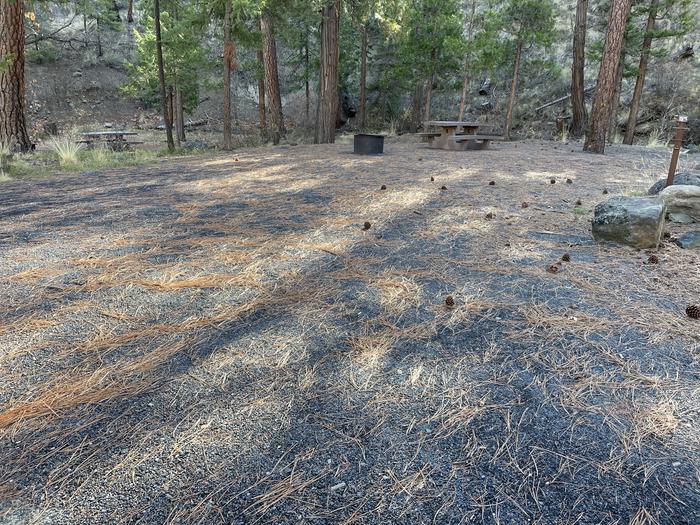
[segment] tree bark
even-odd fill
[[[274,23],[271,13],[266,9],[263,13],[261,20],[261,26],[263,34],[263,49],[265,73],[265,84],[270,112],[270,121],[271,129],[270,131],[274,145],[279,144],[281,138],[285,133],[280,93],[276,44],[274,33]]]
[[[364,129],[366,126],[366,94],[367,72],[368,35],[367,23],[362,26],[361,54],[360,73],[360,89],[359,112],[359,125],[360,129]]]
[[[154,21],[156,40],[156,46],[157,64],[159,80],[162,109],[167,140],[167,145],[169,152],[173,152],[175,148],[172,129],[172,122],[169,118],[168,109],[168,102],[166,92],[164,65],[162,47],[162,42],[160,18],[160,0],[154,0]]]
[[[167,93],[168,103],[168,115],[171,128],[174,128],[175,133],[174,135],[176,148],[180,148],[181,146],[180,136],[176,126],[176,113],[175,92],[173,86],[169,84]]]
[[[335,131],[339,100],[338,88],[339,44],[340,0],[331,0],[321,9],[321,61],[320,68],[321,74],[319,90],[320,106],[319,110],[318,143],[335,143]]]
[[[510,140],[510,134],[512,126],[514,104],[515,102],[519,72],[523,44],[519,41],[516,46],[516,50],[511,88],[507,104],[507,108],[505,121],[504,138],[506,140]]]
[[[585,103],[584,71],[585,63],[585,47],[587,28],[587,20],[588,0],[577,0],[573,40],[573,56],[571,89],[572,119],[569,132],[573,138],[579,138],[583,136],[586,124],[587,114]]]
[[[24,0],[0,0],[0,145],[8,148],[14,152],[27,152],[31,146],[27,130],[25,116],[25,80],[24,76],[25,52]]]
[[[584,151],[604,154],[607,130],[609,124],[611,107],[612,105],[624,38],[626,22],[630,12],[632,0],[614,0],[610,12],[608,26],[595,94],[594,94],[588,130],[584,147]]]
[[[178,139],[178,143],[186,141],[185,128],[184,116],[183,97],[181,89],[178,87],[176,87],[175,92],[175,108],[177,127],[176,131]]]
[[[417,82],[412,99],[410,118],[408,125],[408,129],[410,133],[415,133],[421,125],[421,120],[422,114],[421,109],[421,105],[423,98],[423,86],[421,82]]]
[[[656,18],[658,10],[658,0],[651,0],[645,34],[642,47],[639,65],[639,71],[636,80],[624,137],[624,144],[632,145],[634,141],[634,136],[641,99],[647,70],[652,41],[652,34],[655,28]]]
[[[306,125],[308,125],[310,120],[310,84],[309,61],[309,30],[307,26],[306,31],[306,37],[304,49],[305,78],[305,115]]]
[[[466,100],[469,84],[471,80],[471,74],[470,67],[471,59],[469,51],[465,57],[463,82],[458,121],[463,121],[466,105]],[[472,0],[471,5],[471,11],[467,33],[467,38],[468,44],[471,44],[473,36],[473,30],[476,4],[476,0]]]
[[[624,50],[624,40],[623,43],[623,47],[615,81],[615,87],[610,109],[607,137],[607,141],[611,143],[613,142],[618,126],[618,121],[617,117],[621,93],[624,68],[625,51]]]
[[[265,84],[265,73],[263,69],[258,78],[258,102],[259,126],[262,140],[267,140],[268,133],[267,130],[266,105]],[[263,51],[258,49],[257,56],[259,64],[264,64]]]
[[[224,25],[224,88],[223,111],[223,150],[229,150],[233,149],[232,136],[231,94],[231,73],[234,65],[235,55],[235,48],[231,36],[231,22],[232,0],[226,0],[225,6]]]
[[[134,22],[133,13],[133,0],[128,0],[127,20],[128,23],[132,23]]]

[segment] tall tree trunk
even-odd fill
[[[587,116],[585,101],[584,73],[585,61],[585,47],[587,28],[587,20],[588,0],[577,0],[573,40],[573,52],[572,75],[571,92],[572,114],[572,119],[569,132],[572,137],[579,138],[583,136],[585,128]]]
[[[656,17],[658,10],[658,0],[651,0],[645,34],[642,46],[638,72],[626,127],[624,140],[624,144],[630,145],[633,144],[636,125],[648,64],[652,40],[652,35],[655,28]]]
[[[184,112],[183,95],[181,89],[178,87],[176,87],[175,92],[175,105],[177,128],[177,132],[178,142],[182,142],[186,141],[185,129]]]
[[[168,102],[166,92],[165,76],[162,47],[162,42],[160,18],[160,0],[154,0],[154,21],[156,40],[156,46],[157,64],[159,80],[162,109],[167,140],[168,151],[173,152],[175,149],[172,130],[172,122],[169,118],[168,109]]]
[[[4,146],[15,152],[27,152],[31,146],[26,126],[25,113],[25,81],[24,77],[25,49],[24,0],[0,0],[0,146]]]
[[[412,99],[408,129],[410,133],[415,133],[420,128],[422,115],[421,106],[423,99],[423,84],[417,81]]]
[[[318,143],[334,143],[336,123],[339,101],[338,85],[339,63],[339,32],[340,10],[340,0],[331,0],[321,9],[321,68],[321,80],[319,88],[319,96],[320,102]]]
[[[280,93],[276,44],[274,33],[274,23],[271,13],[266,9],[263,13],[261,20],[261,26],[263,34],[263,49],[265,73],[265,81],[270,112],[270,116],[271,134],[274,145],[279,144],[281,138],[285,133]]]
[[[235,48],[231,36],[231,22],[232,0],[226,0],[225,6],[224,27],[224,80],[223,121],[223,150],[229,150],[233,149],[232,136],[231,94],[231,73],[234,66],[235,54]]]
[[[96,44],[97,54],[98,58],[103,56],[102,44],[101,40],[100,27],[100,19],[96,18],[95,22]]]
[[[522,42],[518,42],[516,48],[515,58],[513,71],[513,75],[510,92],[507,104],[507,108],[505,122],[504,136],[505,140],[510,140],[510,134],[512,126],[513,112],[516,96],[522,50],[523,45]]]
[[[262,140],[267,140],[268,135],[266,111],[265,78],[264,69],[258,77],[258,102],[259,126]],[[257,56],[259,64],[264,64],[263,51],[258,49]]]
[[[620,61],[625,32],[626,22],[630,12],[632,0],[614,0],[610,12],[608,26],[595,94],[594,94],[588,130],[584,147],[585,151],[604,154],[606,134],[609,123],[611,107],[615,91],[615,84]]]
[[[462,121],[464,118],[468,88],[471,78],[471,72],[470,68],[471,64],[470,56],[470,52],[466,53],[464,67],[464,74],[458,121]],[[467,33],[467,38],[468,44],[471,44],[473,36],[473,30],[476,5],[476,0],[472,0],[471,5],[471,13],[470,15]]]
[[[132,23],[134,22],[133,13],[133,0],[128,0],[127,20],[128,23]]]
[[[309,58],[309,30],[307,26],[306,31],[306,37],[304,49],[305,80],[305,115],[306,125],[308,125],[310,121],[310,81]]]
[[[608,142],[612,143],[617,131],[618,125],[618,121],[617,117],[621,93],[624,68],[625,51],[624,50],[624,40],[623,43],[623,47],[615,81],[615,88],[611,103],[609,121],[608,125],[607,140]]]
[[[174,136],[175,140],[175,144],[177,148],[181,147],[180,135],[176,126],[176,110],[175,95],[175,91],[172,85],[169,84],[167,98],[168,96],[168,111],[171,128],[174,128],[175,134]]]
[[[362,26],[361,54],[360,73],[360,89],[359,112],[359,125],[360,129],[364,129],[366,126],[366,94],[367,72],[368,35],[367,23]]]

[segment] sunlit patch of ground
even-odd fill
[[[609,194],[637,192],[665,173],[667,151],[615,147],[605,156],[582,154],[579,145],[537,142],[500,144],[487,151],[447,152],[426,149],[409,139],[392,139],[381,157],[353,157],[348,144],[251,149],[230,156],[170,161],[154,166],[4,185],[0,201],[0,521],[7,523],[306,523],[349,524],[566,523],[671,524],[700,522],[699,325],[683,316],[686,304],[699,301],[700,273],[698,253],[663,244],[658,265],[644,264],[649,254],[622,247],[596,245],[589,236],[592,208]],[[572,257],[555,276],[545,269],[568,251]]]

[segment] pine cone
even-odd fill
[[[490,181],[489,184],[491,186],[495,186],[495,181]]]
[[[603,194],[606,195],[609,193],[608,189],[606,188],[604,189],[603,190]]]
[[[381,185],[380,191],[381,190],[385,190],[387,189],[386,185]]]
[[[527,202],[522,202],[521,207],[522,208],[524,209],[529,207],[529,203]]]
[[[571,257],[570,253],[566,252],[568,253],[563,254],[562,259],[562,261],[566,262],[570,262],[571,261]]]
[[[443,185],[441,188],[441,190],[447,190],[447,187]]]
[[[686,312],[687,316],[693,319],[700,319],[700,304],[695,304],[697,305],[691,305],[686,308]]]
[[[581,199],[577,199],[575,203],[576,206],[580,206],[582,205],[582,201]]]
[[[430,179],[431,183],[432,182],[435,180],[433,176],[431,176]]]
[[[649,256],[647,262],[649,264],[657,264],[659,263],[659,259],[657,255],[653,254]]]
[[[567,185],[568,184],[573,184],[573,183],[572,179],[568,178],[566,180]]]
[[[369,221],[365,221],[364,223],[363,230],[365,231],[370,229],[371,227],[371,223]]]
[[[552,178],[551,180],[550,178],[550,184],[554,184],[556,183],[556,179]]]
[[[556,274],[559,270],[559,265],[560,264],[556,263],[551,265],[547,268],[547,272],[554,274]]]
[[[490,212],[485,215],[485,219],[490,220],[495,218],[495,214],[491,212]]]
[[[454,307],[455,303],[455,302],[452,296],[450,295],[448,295],[445,299],[445,305],[448,307]]]

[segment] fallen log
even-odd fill
[[[553,101],[543,105],[535,109],[535,112],[539,112],[541,110],[551,106],[562,102],[567,100],[571,97],[571,93],[567,95],[559,98]],[[584,89],[584,93],[588,93],[592,92],[595,88],[595,86],[590,86]]]
[[[186,128],[190,128],[199,127],[205,125],[209,123],[209,119],[199,119],[201,120],[193,121],[189,121],[185,122],[184,127]],[[160,130],[164,130],[165,128],[164,124],[160,124],[155,127],[155,129]]]

